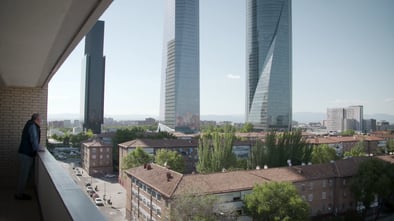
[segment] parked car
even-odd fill
[[[100,198],[99,197],[95,199],[95,204],[98,206],[104,206],[104,201]]]
[[[89,186],[86,187],[86,191],[89,193],[90,192],[94,192],[93,188],[89,185]]]

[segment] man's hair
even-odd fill
[[[31,116],[31,120],[34,121],[41,116],[40,115],[39,113],[35,113]]]

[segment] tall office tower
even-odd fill
[[[292,35],[291,0],[247,0],[247,61],[246,65],[247,69],[246,91],[246,122],[252,123],[255,129],[264,130],[287,130],[291,129],[292,115]]]
[[[83,129],[91,129],[96,134],[101,133],[101,125],[103,124],[104,106],[105,61],[105,57],[103,55],[104,31],[104,21],[97,21],[97,22],[85,37],[85,55],[83,65],[81,88],[82,99],[81,100],[81,119],[83,122]]]
[[[200,108],[199,69],[199,0],[168,0],[166,8],[164,31],[163,59],[162,70],[161,96],[160,113],[160,120],[168,127],[177,131],[188,133],[197,131],[199,130]]]

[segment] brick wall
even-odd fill
[[[0,168],[0,172],[1,176],[0,187],[11,187],[16,186],[18,170],[18,158],[17,152],[20,141],[21,132],[27,120],[29,120],[32,114],[37,112],[40,113],[42,119],[41,132],[41,144],[45,145],[46,141],[47,109],[48,86],[41,88],[28,88],[0,87]]]

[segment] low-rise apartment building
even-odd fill
[[[155,164],[151,164],[130,169],[125,171],[127,178],[125,184],[127,194],[126,201],[126,220],[170,220],[170,213],[171,203],[173,199],[186,193],[194,193],[215,195],[218,199],[215,209],[219,214],[227,214],[232,212],[238,215],[238,220],[251,220],[243,211],[243,202],[245,195],[249,194],[255,185],[267,182],[290,182],[294,184],[300,196],[310,204],[310,216],[330,214],[337,214],[356,209],[357,205],[349,189],[350,180],[357,172],[360,163],[369,158],[363,157],[339,160],[331,163],[311,165],[239,171],[231,171],[219,173],[203,174],[181,174]],[[391,155],[378,158],[394,164],[394,159]]]
[[[112,147],[112,143],[108,142],[104,139],[100,137],[96,137],[92,139],[81,144],[81,165],[84,170],[88,172],[89,175],[106,174],[112,173],[113,171]]]
[[[326,144],[330,147],[336,149],[338,156],[342,156],[344,152],[350,151],[357,143],[362,142],[364,143],[365,152],[368,154],[376,154],[380,152],[386,143],[384,139],[376,136],[360,135],[356,135],[352,136],[326,136],[322,137],[318,136],[314,137],[310,137],[305,140],[312,145],[319,145]]]

